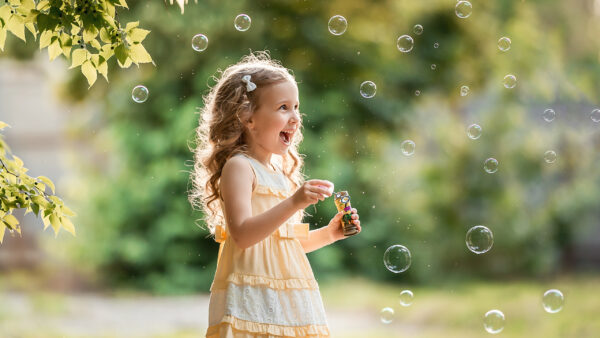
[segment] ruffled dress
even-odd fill
[[[225,224],[216,227],[215,238],[220,244],[216,272],[211,288],[209,307],[209,324],[206,337],[329,337],[330,333],[319,289],[310,265],[298,238],[307,238],[309,233],[309,225],[301,222],[302,214],[300,210],[268,237],[246,249],[240,249],[230,237]],[[242,154],[237,154],[249,160],[255,174],[257,183],[251,197],[252,215],[258,215],[270,209],[291,195],[291,182],[280,170],[274,171],[253,158]],[[225,214],[224,205],[221,199],[221,205]]]

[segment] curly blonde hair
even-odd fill
[[[258,106],[258,99],[261,89],[267,86],[285,81],[296,83],[294,76],[276,60],[271,59],[267,51],[251,53],[221,72],[220,77],[213,77],[217,83],[204,98],[204,106],[200,109],[199,125],[196,131],[194,155],[194,168],[191,174],[192,188],[188,198],[194,208],[200,207],[204,213],[203,219],[206,223],[211,234],[214,234],[215,226],[226,222],[217,199],[221,197],[219,183],[224,165],[229,158],[240,153],[248,155],[247,130],[245,124]],[[305,162],[298,152],[298,146],[303,138],[301,124],[281,162],[284,174],[298,187],[304,183],[305,179],[302,169]],[[251,81],[257,85],[256,90],[248,92],[242,79],[243,75],[251,75]],[[306,212],[302,211],[302,217]]]

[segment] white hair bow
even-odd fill
[[[251,75],[245,75],[242,77],[242,81],[246,83],[246,86],[247,92],[250,92],[256,89],[256,84],[251,81]]]

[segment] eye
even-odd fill
[[[281,109],[286,110],[287,110],[287,105],[285,104],[284,104],[279,107],[280,111]]]

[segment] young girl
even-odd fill
[[[336,214],[327,226],[309,232],[309,225],[301,222],[305,208],[332,195],[334,185],[329,181],[316,179],[305,181],[301,173],[303,161],[296,150],[302,139],[297,85],[293,76],[265,52],[245,56],[240,62],[227,68],[205,99],[197,132],[198,146],[195,150],[192,201],[200,200],[206,215],[206,221],[216,241],[220,242],[216,272],[211,288],[207,337],[328,337],[330,334],[319,290],[306,254],[344,238],[340,220],[343,212]],[[361,231],[357,211],[352,209],[352,220]]]

